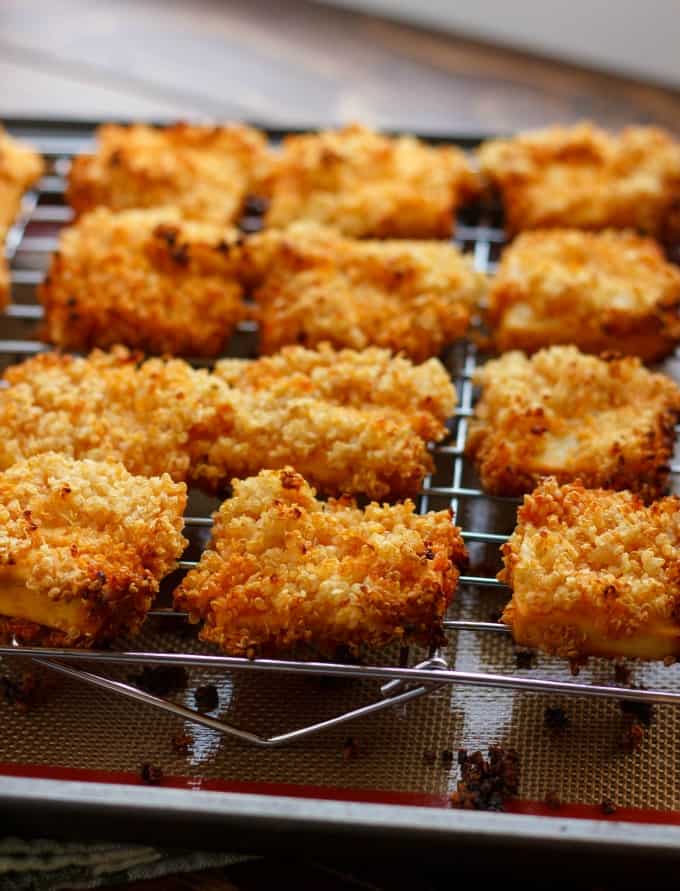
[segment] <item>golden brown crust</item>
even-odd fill
[[[134,632],[144,619],[162,578],[174,569],[186,543],[181,534],[187,487],[172,481],[167,474],[149,479],[130,475],[121,464],[112,462],[78,461],[60,454],[48,453],[20,462],[0,475],[0,609],[16,600],[16,614],[0,616],[0,639],[60,646],[89,646],[120,634]],[[68,616],[79,615],[75,624]],[[45,614],[47,621],[36,622]]]
[[[213,441],[230,430],[232,407],[226,386],[203,369],[197,371],[180,359],[168,360],[150,359],[140,365],[141,356],[119,347],[108,353],[96,350],[86,359],[51,352],[42,354],[7,369],[3,377],[11,386],[0,391],[0,422],[5,433],[0,446],[0,467],[5,468],[23,458],[49,451],[55,451],[78,458],[113,459],[121,461],[131,473],[147,476],[159,475],[167,471],[175,481],[195,481],[209,488],[221,484],[222,478],[218,468],[211,466],[207,454]]]
[[[53,449],[77,457],[114,458],[123,462],[131,472],[152,476],[166,470],[177,481],[191,481],[209,491],[221,491],[233,476],[245,477],[262,469],[294,465],[324,491],[335,495],[349,490],[376,498],[414,496],[433,464],[424,441],[397,409],[375,406],[360,409],[309,396],[289,396],[270,391],[249,391],[231,387],[216,374],[194,369],[183,360],[150,359],[138,366],[140,357],[119,346],[108,354],[96,350],[86,359],[47,353],[6,370],[4,377],[11,387],[0,390],[0,423],[5,433],[0,445],[0,467],[6,467],[24,457]]]
[[[677,555],[680,542],[680,499],[668,496],[646,508],[634,494],[584,488],[579,482],[560,487],[554,479],[548,479],[525,499],[519,511],[517,529],[503,549],[504,568],[498,577],[513,589],[513,598],[504,611],[503,621],[511,626],[516,642],[578,661],[590,655],[663,659],[680,654],[680,578]]]
[[[628,127],[615,137],[589,123],[581,123],[571,127],[554,126],[541,130],[522,133],[512,138],[486,141],[478,151],[481,172],[491,184],[500,190],[505,210],[506,226],[512,233],[527,229],[569,226],[586,229],[629,228],[670,241],[678,234],[677,219],[680,200],[680,146],[666,131],[651,127]]]
[[[44,338],[62,348],[86,351],[96,346],[104,348],[119,343],[156,354],[207,356],[219,354],[244,312],[241,287],[237,280],[239,250],[236,230],[207,223],[183,222],[178,208],[160,208],[114,212],[102,207],[82,216],[79,221],[61,232],[59,250],[53,256],[48,276],[37,293],[46,310]]]
[[[653,241],[628,232],[608,231],[596,233],[556,229],[523,233],[503,253],[498,273],[492,281],[489,294],[488,321],[496,348],[500,351],[519,349],[528,352],[554,344],[573,343],[585,352],[597,353],[612,350],[652,361],[670,353],[680,338],[680,270],[666,261],[660,247]]]
[[[441,352],[445,346],[465,334],[472,311],[485,292],[486,278],[474,270],[471,258],[463,255],[453,244],[417,241],[359,241],[341,236],[332,230],[313,223],[298,223],[283,231],[265,231],[249,239],[244,248],[245,274],[255,285],[262,352],[270,353],[291,342],[313,347],[325,341],[339,348],[362,349],[372,344],[406,354],[415,361],[422,361]]]
[[[11,138],[0,125],[0,309],[4,308],[9,301],[10,287],[9,272],[4,255],[4,244],[6,235],[19,210],[23,193],[43,174],[44,162],[40,155],[28,146]]]
[[[260,131],[242,125],[206,126],[179,124],[160,128],[139,124],[124,126],[109,124],[99,127],[97,133],[98,145],[95,155],[84,155],[74,159],[68,180],[67,199],[78,215],[102,204],[115,210],[166,205],[175,205],[186,218],[223,225],[235,222],[241,213],[244,201],[253,184],[267,166],[269,154],[264,136]]]
[[[205,620],[200,636],[236,656],[280,651],[301,642],[330,653],[339,645],[379,647],[395,640],[433,641],[441,634],[441,621],[454,591],[466,555],[461,536],[448,511],[417,515],[411,502],[390,506],[373,503],[362,512],[349,497],[322,503],[301,476],[290,469],[265,471],[250,479],[233,482],[234,495],[216,512],[212,543],[175,593],[176,607],[188,610],[193,621]]]
[[[491,494],[520,495],[532,490],[542,476],[555,476],[560,483],[580,479],[587,487],[627,488],[640,493],[647,500],[660,496],[666,488],[674,439],[674,426],[680,415],[680,388],[667,376],[649,372],[633,357],[601,359],[580,353],[575,346],[544,349],[529,359],[520,352],[510,352],[478,369],[474,381],[483,389],[469,431],[467,452],[475,460],[484,489]]]
[[[456,207],[478,193],[478,181],[462,151],[452,146],[431,147],[411,136],[389,137],[353,123],[341,129],[309,134],[288,136],[284,139],[280,158],[275,162],[268,186],[271,197],[265,225],[279,228],[301,218],[331,225],[350,236],[425,238],[445,238],[451,235]]]
[[[444,422],[452,415],[456,405],[456,391],[447,371],[438,359],[431,359],[418,366],[402,356],[392,356],[389,351],[374,347],[359,351],[346,349],[337,351],[325,342],[316,350],[293,346],[286,347],[278,353],[255,360],[225,359],[216,364],[215,373],[233,387],[251,392],[270,391],[282,397],[308,396],[359,409],[377,405],[398,411],[419,435],[425,440],[440,440],[445,434]]]

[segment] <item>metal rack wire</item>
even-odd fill
[[[135,650],[87,650],[17,646],[2,646],[0,657],[21,655],[63,675],[155,707],[258,746],[269,747],[280,746],[343,723],[411,701],[444,684],[511,689],[524,692],[564,694],[680,704],[680,692],[580,682],[566,673],[562,680],[516,674],[452,670],[440,651],[416,665],[360,665],[330,662],[270,659],[248,659],[221,655]],[[129,663],[210,668],[225,671],[326,675],[381,681],[380,695],[375,701],[332,718],[268,738],[254,734],[112,678],[75,666],[118,665]],[[46,157],[51,171],[24,200],[21,213],[7,238],[13,287],[34,288],[42,279],[50,254],[57,246],[56,230],[71,220],[71,212],[63,200],[66,173],[71,156],[91,147],[91,135],[31,136],[34,144]],[[466,481],[470,476],[465,457],[468,418],[472,415],[474,396],[472,378],[478,359],[474,345],[466,342],[455,376],[459,397],[449,441],[430,447],[435,457],[448,466],[451,475],[445,484],[425,478],[419,501],[419,511],[429,511],[432,501],[445,499],[459,516],[465,503],[476,500],[516,505],[519,499],[490,497]],[[478,270],[491,273],[495,268],[494,255],[504,240],[503,230],[484,211],[476,219],[458,224],[454,240],[472,253]],[[0,339],[0,360],[15,361],[48,348],[40,341],[19,337]],[[508,628],[495,622],[463,619],[445,619],[445,633],[508,634]],[[42,318],[42,308],[34,302],[12,303],[5,312],[6,319],[28,324]],[[469,543],[501,545],[508,537],[492,528],[464,529],[463,538]],[[491,572],[460,576],[461,589],[504,588]],[[210,516],[187,516],[186,527],[210,527]],[[149,614],[158,617],[181,617],[175,610],[156,608]],[[243,323],[241,331],[252,334],[253,323]],[[196,563],[185,559],[180,568],[189,569]]]

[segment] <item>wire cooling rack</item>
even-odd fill
[[[365,664],[287,659],[250,659],[205,653],[127,649],[93,650],[16,646],[0,646],[0,656],[25,656],[58,673],[163,710],[261,747],[279,746],[338,725],[421,697],[443,684],[512,689],[516,691],[680,704],[680,692],[584,682],[571,677],[566,663],[559,678],[533,677],[516,672],[463,671],[450,668],[445,649],[433,651],[414,665],[408,665],[411,654],[404,648],[395,664]],[[264,737],[200,713],[116,679],[88,670],[94,665],[122,665],[127,664],[170,665],[221,670],[335,676],[373,680],[380,684],[377,699],[352,711],[278,735]],[[443,443],[431,446],[437,469],[424,480],[418,506],[420,512],[452,506],[471,555],[471,574],[460,576],[459,593],[470,593],[483,614],[484,589],[504,589],[495,577],[499,564],[498,550],[512,529],[519,499],[488,496],[481,491],[473,469],[465,457],[468,418],[472,415],[475,395],[472,377],[479,359],[474,344],[467,342],[456,345],[446,360],[459,393],[458,408],[449,423],[450,435]],[[64,201],[65,177],[73,155],[92,149],[92,130],[48,134],[28,125],[16,134],[29,139],[47,160],[48,172],[25,198],[19,218],[7,237],[7,253],[11,263],[13,300],[0,323],[0,365],[6,365],[49,348],[31,336],[31,330],[42,317],[42,309],[35,300],[35,287],[42,281],[51,255],[58,245],[58,230],[73,218]],[[459,220],[453,240],[472,255],[477,270],[493,273],[505,238],[498,208],[478,207],[465,211]],[[508,629],[494,620],[448,618],[443,622],[446,634],[509,635]],[[209,529],[212,522],[208,514],[185,517],[187,530]],[[149,615],[176,620],[184,615],[158,605]],[[237,336],[253,337],[254,323],[242,323]],[[181,561],[184,571],[197,564],[194,560]],[[273,141],[281,134],[271,133]]]

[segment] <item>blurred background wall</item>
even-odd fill
[[[502,43],[515,47],[632,75],[640,75],[680,86],[680,3],[675,0],[575,0],[568,2],[560,0],[419,0],[331,0],[334,4],[374,12],[419,24],[440,27],[448,31]]]
[[[377,126],[437,133],[494,133],[588,118],[615,129],[630,122],[658,123],[680,133],[680,92],[674,84],[654,85],[632,73],[646,61],[646,75],[668,58],[679,72],[680,56],[676,15],[680,0],[648,0],[638,5],[631,0],[573,0],[569,3],[552,0],[411,0],[349,0],[396,16],[296,0],[0,0],[0,116],[61,116],[85,118],[216,119],[241,118],[281,125],[322,126],[359,118]],[[574,38],[591,64],[566,62],[556,43]],[[631,64],[617,64],[618,73],[601,73],[610,64],[607,46]],[[499,40],[540,49],[538,54],[497,45]],[[418,27],[404,21],[417,18]]]

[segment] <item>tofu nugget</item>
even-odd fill
[[[328,224],[351,236],[430,238],[446,238],[452,233],[456,206],[478,193],[478,182],[462,150],[452,146],[432,147],[411,136],[389,137],[354,123],[341,129],[301,135],[290,135],[284,139],[280,158],[274,164],[269,188],[271,201],[265,219],[267,226],[282,227],[295,220],[306,219]]]
[[[72,161],[67,191],[67,199],[78,215],[101,204],[115,210],[174,204],[186,218],[223,225],[236,221],[240,215],[247,195],[253,183],[261,174],[261,165],[267,166],[268,151],[265,138],[261,132],[243,125],[203,126],[179,123],[168,127],[153,127],[141,124],[126,126],[107,124],[97,129],[98,144],[95,154],[79,156]]]
[[[172,481],[167,474],[149,479],[131,475],[120,463],[82,461],[50,452],[18,463],[0,474],[0,640],[61,646],[88,646],[138,629],[157,593],[160,580],[175,568],[186,543],[181,534],[187,487]]]
[[[502,620],[511,627],[516,642],[579,662],[589,656],[663,659],[680,655],[680,575],[678,571],[678,550],[680,546],[680,499],[671,496],[645,507],[634,493],[584,489],[579,483],[560,486],[550,478],[525,498],[519,511],[517,529],[503,549],[504,568],[498,578],[512,587],[512,599],[505,609]]]
[[[82,216],[75,225],[62,230],[58,252],[53,256],[48,276],[38,292],[45,309],[44,338],[66,349],[85,351],[95,347],[108,347],[118,343],[153,353],[201,356],[216,355],[221,351],[244,312],[241,287],[237,279],[237,230],[206,223],[184,222],[177,208],[148,209],[114,212],[102,207]]]
[[[448,511],[418,515],[411,501],[392,506],[373,503],[361,511],[349,497],[323,503],[300,475],[288,468],[233,482],[234,494],[215,515],[212,541],[195,570],[190,571],[174,594],[177,607],[188,610],[192,621],[205,621],[200,636],[236,656],[275,652],[301,642],[330,653],[339,645],[380,647],[394,640],[437,641],[441,634],[441,621],[454,591],[466,555],[461,536]]]
[[[9,301],[10,287],[9,271],[4,254],[5,236],[19,210],[23,193],[41,176],[44,166],[42,158],[28,146],[13,139],[0,127],[0,309],[4,308]]]
[[[183,360],[150,359],[139,365],[140,357],[120,347],[107,354],[96,350],[86,359],[47,353],[6,370],[4,378],[11,386],[0,390],[0,424],[5,434],[0,444],[0,467],[6,467],[23,457],[53,450],[77,457],[114,458],[123,462],[130,472],[151,476],[166,470],[175,480],[192,482],[211,492],[223,490],[233,476],[246,477],[264,468],[279,468],[291,463],[327,493],[357,492],[376,498],[415,495],[433,463],[424,441],[398,409],[374,406],[362,409],[308,396],[293,397],[268,391],[247,391],[231,387],[217,375],[194,369]]]
[[[404,353],[417,362],[442,352],[443,348],[466,333],[472,311],[485,292],[486,277],[475,271],[471,258],[462,255],[456,246],[446,243],[415,241],[360,241],[343,237],[327,228],[303,222],[283,231],[266,231],[250,239],[244,249],[245,275],[256,281],[254,294],[259,310],[261,351],[271,353],[285,345],[295,343],[313,347],[326,340],[335,346],[360,349],[373,344]]]
[[[579,478],[586,486],[636,490],[647,500],[661,495],[666,487],[674,440],[674,426],[680,415],[680,388],[666,375],[650,373],[635,357],[602,359],[580,353],[575,347],[564,346],[541,350],[530,359],[516,351],[489,362],[476,371],[475,382],[483,389],[468,436],[467,452],[476,462],[484,489],[491,494],[518,495],[531,491],[541,477],[551,475],[565,483]]]
[[[680,199],[680,145],[661,129],[649,127],[628,127],[615,137],[587,122],[570,127],[557,126],[483,143],[478,153],[482,174],[500,191],[505,209],[506,226],[512,233],[526,229],[568,226],[587,229],[632,228],[659,238],[675,238],[679,232],[678,203]]]
[[[337,351],[324,342],[315,350],[292,346],[284,348],[281,352],[255,360],[225,359],[216,364],[215,373],[235,388],[249,392],[269,391],[283,397],[308,396],[360,409],[372,406],[382,406],[399,411],[421,437],[428,440],[440,440],[447,433],[443,423],[453,414],[456,404],[456,391],[447,371],[438,359],[431,359],[418,366],[402,356],[392,356],[389,351],[374,347],[359,351],[347,349]]]
[[[167,472],[176,481],[194,481],[211,488],[221,483],[220,469],[210,465],[207,454],[213,441],[231,430],[233,412],[227,386],[204,369],[196,370],[182,360],[150,359],[140,365],[141,356],[120,347],[106,353],[96,349],[87,359],[47,352],[5,370],[4,379],[10,386],[0,390],[0,424],[4,434],[0,443],[0,468],[6,468],[21,459],[53,450],[76,458],[114,459],[122,462],[131,473],[152,477]]]
[[[554,344],[573,343],[585,352],[617,351],[651,361],[672,352],[680,337],[680,270],[666,261],[660,248],[654,241],[626,232],[587,233],[576,230],[554,230],[521,234],[504,252],[498,273],[492,281],[489,296],[488,319],[495,345],[499,351],[518,349],[528,352]]]

